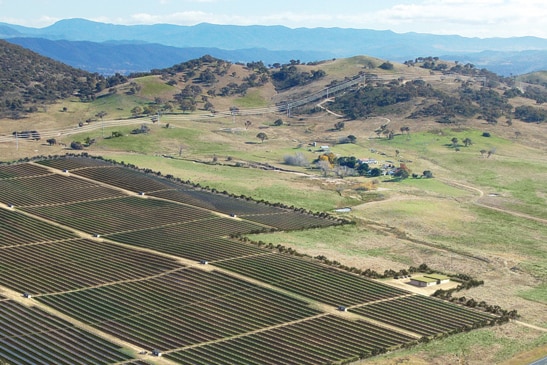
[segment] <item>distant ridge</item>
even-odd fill
[[[234,50],[225,50],[217,48],[197,47],[180,48],[158,44],[117,42],[100,43],[85,41],[50,40],[39,38],[8,38],[9,42],[29,49],[44,56],[57,60],[71,66],[91,72],[95,72],[105,75],[111,75],[116,73],[127,74],[137,72],[147,72],[154,69],[160,69],[169,67],[179,63],[198,58],[207,54],[217,58],[232,62],[248,62],[260,60],[267,64],[280,63],[286,63],[291,59],[323,60],[333,58],[333,55],[327,52],[309,51],[274,51],[258,48]]]
[[[425,56],[442,56],[453,60],[474,59],[473,55],[486,51],[502,53],[511,52],[504,55],[493,55],[495,62],[484,60],[485,53],[480,56],[491,71],[517,74],[533,71],[547,69],[547,60],[540,53],[535,66],[522,57],[518,52],[547,51],[547,39],[532,37],[498,38],[469,38],[453,35],[438,35],[415,33],[400,34],[390,31],[341,28],[290,28],[282,26],[249,26],[217,25],[205,23],[192,26],[182,26],[166,24],[130,26],[100,23],[82,19],[66,19],[44,28],[32,28],[0,23],[0,37],[29,48],[35,51],[76,67],[82,67],[89,71],[110,73],[140,71],[163,67],[186,60],[185,58],[175,59],[181,54],[191,53],[190,59],[197,56],[190,49],[201,49],[214,56],[231,61],[251,62],[261,60],[267,64],[276,62],[285,63],[292,59],[299,59],[304,62],[364,55],[400,62]],[[85,43],[40,45],[38,40],[24,42],[23,38],[40,38],[51,41],[94,42],[102,46]],[[113,67],[108,68],[104,63],[96,64],[89,56],[91,48],[98,59],[111,56]],[[126,45],[139,46],[130,52],[128,47],[114,55],[109,45],[122,43]],[[512,67],[494,68],[504,56],[511,57],[508,62]],[[149,57],[156,52],[162,52],[161,56],[145,61],[140,58]],[[54,47],[47,54],[48,47]],[[127,57],[122,60],[122,53]]]

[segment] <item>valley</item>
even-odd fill
[[[418,66],[392,63],[393,69],[379,68],[387,61],[362,56],[310,64],[293,64],[296,75],[312,75],[320,69],[325,74],[315,81],[281,90],[273,84],[271,72],[280,72],[283,67],[267,71],[256,65],[233,64],[211,59],[136,78],[101,92],[93,101],[83,102],[77,97],[63,98],[19,119],[2,118],[0,126],[0,155],[6,164],[35,157],[83,153],[148,169],[232,194],[331,214],[356,224],[315,229],[248,234],[249,239],[288,247],[313,257],[320,256],[360,270],[395,271],[422,264],[447,274],[466,274],[485,283],[454,295],[518,311],[520,319],[500,326],[480,328],[357,362],[361,364],[513,364],[512,359],[532,351],[540,355],[547,345],[545,313],[547,268],[546,198],[545,181],[547,170],[545,122],[529,123],[514,117],[514,109],[523,106],[545,111],[545,105],[524,96],[500,97],[514,86],[487,75],[451,75]],[[461,96],[462,92],[482,98],[468,102],[478,109],[471,116],[456,112],[447,120],[441,115],[422,114]],[[357,113],[368,112],[351,119],[341,103],[360,92],[377,93],[379,102],[373,110],[351,109]],[[363,175],[335,163],[345,157],[378,161],[367,166],[382,172],[378,176]],[[15,138],[13,131],[39,131],[41,140]],[[358,75],[364,79],[333,93],[327,91]],[[404,165],[409,171],[404,179],[387,174],[392,164],[394,173]],[[214,69],[215,81],[207,83],[199,77]],[[486,91],[500,105],[482,104]],[[512,108],[496,117],[492,111],[507,104]],[[70,147],[75,140],[84,147],[79,151]],[[352,208],[344,213],[335,213],[336,208]],[[385,101],[395,92],[397,102]],[[437,60],[448,67],[458,66],[453,63]],[[540,87],[532,83],[521,87]],[[330,162],[329,152],[337,159]],[[424,177],[429,170],[433,177]]]

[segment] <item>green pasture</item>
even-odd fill
[[[532,330],[524,328],[519,328],[513,325],[511,336],[504,336],[497,333],[495,329],[483,328],[469,332],[456,334],[442,339],[437,339],[431,342],[418,345],[409,349],[404,349],[390,354],[382,355],[370,360],[359,362],[359,364],[384,364],[386,360],[392,359],[393,363],[398,363],[398,359],[408,359],[409,356],[418,356],[426,360],[445,359],[446,363],[466,363],[470,359],[477,359],[474,355],[474,351],[489,351],[482,360],[497,364],[512,358],[519,353],[543,346],[547,343],[547,333],[536,337],[529,334]]]
[[[461,221],[461,229],[447,234],[438,234],[429,238],[448,245],[473,252],[481,252],[492,253],[502,257],[508,253],[512,253],[521,256],[523,260],[520,266],[533,275],[545,279],[547,278],[547,247],[545,243],[547,239],[547,229],[545,224],[485,208],[470,206],[469,210],[475,214],[475,219],[468,221]]]
[[[547,304],[547,283],[544,283],[539,286],[535,288],[521,292],[519,294],[522,298],[533,301],[545,304]],[[547,326],[547,317],[545,320],[544,326]]]
[[[298,251],[306,250],[308,251],[326,248],[331,249],[336,252],[354,258],[379,257],[410,265],[410,263],[405,257],[392,253],[389,247],[370,247],[366,244],[367,240],[377,240],[381,239],[376,232],[366,230],[360,227],[354,225],[348,226],[346,225],[301,231],[287,232],[276,232],[249,236],[254,240],[259,241],[259,240],[276,245],[280,244],[287,247],[291,247]]]
[[[260,93],[258,90],[250,90],[242,97],[234,99],[234,103],[237,107],[244,108],[254,108],[267,107],[269,103]]]
[[[146,76],[136,79],[141,87],[141,90],[139,91],[139,95],[145,98],[152,100],[156,97],[161,95],[168,94],[174,94],[177,90],[176,88],[168,84],[164,81],[160,79],[156,76]]]

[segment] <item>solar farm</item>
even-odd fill
[[[314,259],[283,253],[232,237],[253,233],[321,228],[345,223],[333,217],[210,191],[188,183],[93,158],[61,157],[0,166],[0,357],[12,364],[154,364],[160,361],[165,364],[344,364],[416,344],[422,341],[495,323],[498,317],[482,311],[403,290],[366,277],[328,266]]]

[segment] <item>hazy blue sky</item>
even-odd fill
[[[65,18],[80,18],[116,24],[147,24],[166,23],[184,25],[192,25],[204,22],[219,24],[250,25],[284,25],[292,28],[303,27],[337,27],[375,29],[382,30],[389,29],[399,33],[410,32],[441,34],[458,34],[470,37],[506,37],[531,35],[547,38],[547,0],[269,0],[128,0],[0,0],[0,22],[36,27],[43,27]]]

